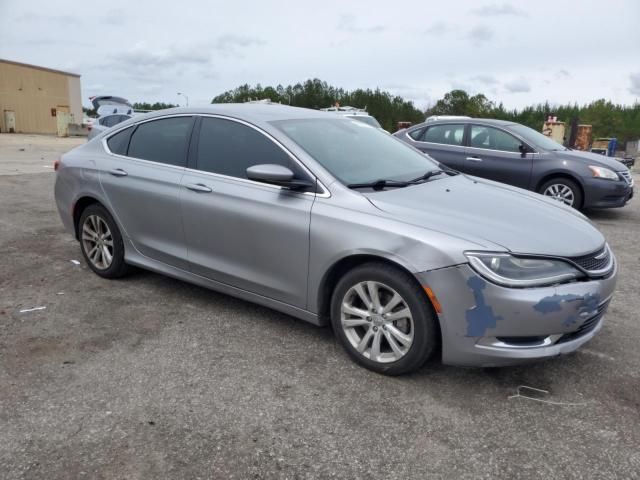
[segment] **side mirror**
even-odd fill
[[[295,190],[305,190],[313,187],[313,183],[306,180],[294,179],[294,174],[292,170],[281,165],[273,164],[259,164],[246,169],[247,178],[251,180],[276,185]]]
[[[524,144],[520,144],[519,147],[520,152],[523,157],[528,153],[532,152],[531,148],[528,145]]]

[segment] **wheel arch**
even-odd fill
[[[108,210],[108,208],[101,201],[94,197],[89,195],[85,195],[80,197],[74,204],[73,209],[73,221],[75,236],[76,239],[79,240],[79,221],[83,211],[88,207],[93,204],[97,204]]]
[[[318,319],[323,323],[327,323],[330,317],[331,299],[335,288],[341,276],[350,270],[366,263],[382,263],[398,269],[406,273],[419,285],[419,281],[407,266],[399,262],[383,256],[370,253],[357,253],[343,257],[332,264],[323,276],[319,285],[317,293],[317,311]],[[433,306],[427,296],[428,303]]]

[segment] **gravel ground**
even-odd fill
[[[53,172],[44,168],[74,140],[41,139],[27,160],[18,137],[1,134],[0,138],[0,240],[0,477],[61,479],[256,478],[640,478],[640,320],[640,249],[640,202],[636,199],[624,209],[588,213],[609,239],[620,263],[619,286],[601,333],[584,348],[571,355],[530,366],[495,369],[462,369],[431,363],[415,374],[398,378],[380,376],[355,366],[334,340],[330,329],[321,329],[276,312],[159,275],[141,271],[119,282],[100,279],[82,263],[78,244],[64,232],[53,202]],[[556,404],[512,397],[520,384],[550,391],[544,398]],[[24,313],[19,310],[42,306],[47,308]]]

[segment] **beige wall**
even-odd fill
[[[56,118],[51,115],[51,110],[61,106],[68,106],[76,121],[81,123],[82,117],[79,77],[62,73],[7,62],[0,60],[0,131],[6,132],[4,113],[5,109],[15,111],[16,131],[24,133],[57,133]]]

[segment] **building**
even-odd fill
[[[33,65],[0,59],[0,132],[34,133],[68,135],[69,124],[81,124],[83,116],[81,98],[80,75]]]

